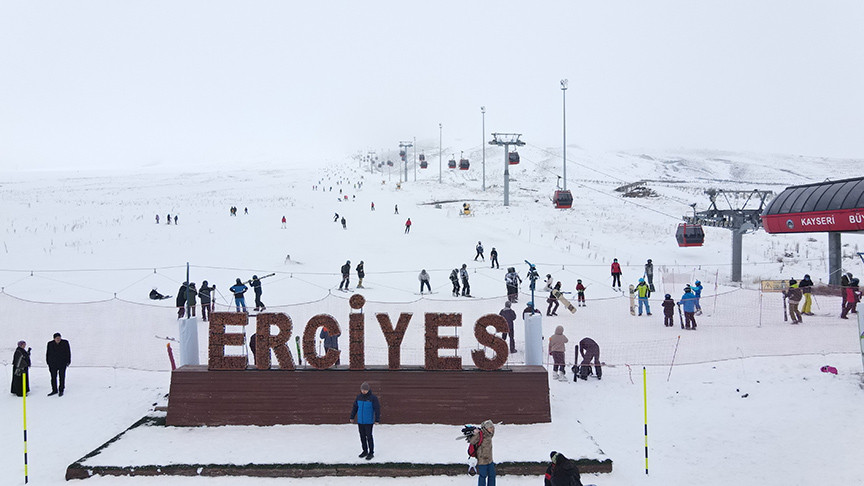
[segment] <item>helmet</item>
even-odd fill
[[[804,279],[810,279],[810,278],[809,274],[805,274],[804,277]]]
[[[533,301],[529,301],[528,303],[527,301],[527,306],[530,307],[534,307],[534,305]]]
[[[581,283],[583,281],[581,279],[577,279],[577,283]]]
[[[613,261],[616,262],[619,260],[617,258],[613,258]]]
[[[667,293],[668,294],[665,294],[664,298],[667,299],[671,299],[671,295]]]
[[[790,279],[789,281],[789,285],[793,285],[797,284],[797,281],[794,279]]]
[[[547,274],[546,276],[547,278],[551,278],[551,274]]]
[[[639,278],[638,282],[640,283],[644,283],[644,278]]]
[[[690,286],[688,285],[684,288],[684,292],[687,293],[691,292],[692,290]]]
[[[252,279],[258,279],[258,276],[257,275],[253,275]]]
[[[697,280],[695,281],[695,285],[701,285],[701,281]]]
[[[652,263],[652,259],[647,259],[647,263]]]

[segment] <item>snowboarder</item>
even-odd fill
[[[515,347],[514,332],[514,323],[517,316],[511,307],[511,303],[509,300],[505,302],[504,307],[498,314],[507,321],[509,332],[503,334],[503,338],[506,342],[509,336],[510,353],[516,353],[517,351]]]
[[[364,288],[362,284],[363,280],[365,276],[364,262],[360,261],[356,268],[357,275],[358,277],[358,281],[357,288]]]
[[[266,308],[261,300],[262,290],[262,286],[260,280],[257,275],[253,275],[250,284],[252,286],[255,298],[255,303],[256,307],[254,309],[255,312],[261,311],[263,312]]]
[[[342,230],[347,229],[346,222],[346,220],[344,216],[341,219],[341,224],[343,228],[344,229]]]
[[[204,322],[208,321],[209,316],[213,311],[213,302],[211,292],[216,289],[216,285],[210,286],[207,280],[203,280],[201,288],[198,293],[200,298],[202,318]]]
[[[281,221],[282,225],[281,227],[282,229],[286,229],[287,225],[286,227],[287,220],[285,216],[283,216]]]
[[[514,267],[508,267],[507,272],[505,275],[505,282],[507,290],[508,300],[513,303],[518,302],[518,288],[521,282],[521,279],[516,271]]]
[[[71,349],[68,341],[62,338],[60,333],[58,332],[53,335],[53,339],[47,343],[46,355],[46,359],[51,377],[52,391],[48,396],[58,394],[61,398],[64,394],[66,369],[71,362]],[[58,385],[58,376],[59,378],[59,388]]]
[[[172,297],[170,296],[165,296],[158,292],[157,288],[154,287],[150,292],[149,297],[152,300],[159,300],[168,299]]]
[[[583,486],[581,482],[579,469],[576,461],[572,459],[566,458],[563,454],[553,451],[549,454],[553,462],[547,468],[544,482],[544,486]]]
[[[476,427],[469,438],[469,443],[475,446],[477,460],[478,486],[495,486],[496,482],[496,466],[493,457],[492,439],[496,430],[494,424],[491,420],[485,420],[478,429]]]
[[[354,401],[349,421],[357,423],[362,447],[362,453],[358,456],[367,460],[371,460],[374,456],[374,441],[372,433],[374,424],[380,423],[380,406],[378,398],[372,393],[370,385],[365,381],[360,387],[361,393],[357,395]]]
[[[577,292],[577,305],[583,307],[585,306],[585,293],[586,287],[582,283],[582,279],[577,279],[577,284],[575,288]]]
[[[338,213],[334,213],[334,218],[333,222],[338,222],[339,218],[339,217]]]
[[[563,333],[564,327],[560,325],[557,326],[553,335],[549,339],[548,350],[553,359],[553,379],[560,381],[566,381],[565,366],[565,349],[566,344],[569,340]]]
[[[617,258],[614,258],[611,266],[612,286],[614,290],[617,282],[618,290],[621,291],[621,277],[622,273],[620,265],[618,262]]]
[[[664,299],[662,305],[664,312],[664,326],[668,327],[672,327],[674,324],[674,313],[675,303],[670,294],[665,294]]]
[[[697,280],[696,279],[695,284],[692,288],[696,299],[695,303],[696,309],[696,315],[701,316],[702,312],[700,301],[701,299],[701,295],[703,288],[701,281]]]
[[[809,274],[805,274],[803,279],[799,283],[799,288],[802,290],[804,298],[804,303],[802,307],[802,314],[804,315],[813,316],[812,309],[812,299],[811,294],[813,283],[810,278]]]
[[[655,288],[653,282],[653,264],[651,259],[648,259],[645,265],[645,273],[644,275],[647,280],[648,285],[651,292],[655,292]]]
[[[555,294],[556,291],[560,292],[561,287],[561,283],[559,280],[555,285],[550,291],[550,295],[547,299],[548,305],[546,315],[549,316],[557,316],[557,310],[560,304],[558,299]]]
[[[584,337],[579,343],[577,353],[577,358],[581,352],[582,360],[579,370],[579,378],[586,381],[588,376],[592,373],[590,364],[593,360],[594,368],[594,373],[599,381],[602,377],[602,371],[600,359],[600,351],[599,346],[594,340],[589,337]]]
[[[345,264],[340,268],[342,277],[342,279],[339,286],[339,290],[343,290],[348,291],[349,289],[349,283],[351,267],[351,263],[348,259]]]
[[[552,274],[547,274],[545,282],[545,285],[544,290],[548,291],[552,290],[554,285],[554,281],[551,275]]]
[[[31,348],[26,348],[26,342],[22,340],[18,342],[14,352],[12,361],[13,367],[13,373],[11,385],[11,393],[23,398],[25,393],[30,393],[29,383],[30,379],[29,367],[31,366]],[[27,374],[25,387],[23,375]]]
[[[175,304],[178,309],[178,319],[184,318],[185,314],[186,301],[187,297],[188,282],[183,282],[178,290],[178,294],[175,300]]]
[[[470,292],[469,278],[467,269],[467,265],[463,263],[459,274],[461,279],[462,287],[462,296],[471,297]]]
[[[483,253],[484,249],[481,242],[479,240],[478,243],[475,248],[476,250],[476,254],[474,260],[476,262],[478,257],[482,259],[482,261],[486,261]]]
[[[642,316],[643,309],[643,305],[644,305],[647,315],[650,316],[652,315],[650,311],[649,298],[651,294],[651,291],[648,285],[645,281],[644,278],[640,278],[638,283],[636,287],[636,291],[638,299],[638,315]]]
[[[684,329],[696,329],[696,323],[695,319],[696,305],[697,298],[693,292],[689,284],[684,289],[684,293],[677,304],[683,307],[685,318],[685,322]]]
[[[431,294],[430,277],[426,270],[422,269],[418,277],[420,284],[420,292],[422,296],[424,285]]]
[[[246,313],[247,311],[244,294],[248,290],[247,286],[243,284],[239,277],[234,285],[228,289],[234,294],[235,302],[236,312],[242,312]]]
[[[495,247],[493,247],[490,253],[491,267],[492,268],[500,268],[499,264],[498,263],[498,253]]]
[[[412,223],[410,218],[409,217],[405,223],[405,227],[404,234],[409,234]]]
[[[323,346],[325,355],[329,349],[339,350],[338,341],[339,334],[331,334],[327,327],[322,327],[319,337],[323,340]],[[340,359],[337,358],[336,365],[340,365]]]
[[[460,296],[459,274],[459,270],[454,268],[451,273],[449,277],[453,286],[452,291],[453,296]]]

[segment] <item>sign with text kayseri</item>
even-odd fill
[[[824,232],[843,231],[864,231],[864,209],[837,209],[839,210],[804,213],[795,213],[763,215],[762,220],[763,226],[768,233]]]
[[[280,369],[289,370],[295,369],[294,361],[289,344],[293,334],[293,322],[286,313],[261,313],[256,316],[255,343],[255,367],[260,370],[271,369],[271,348]],[[246,313],[216,312],[211,315],[209,331],[208,370],[243,370],[247,368],[247,357],[240,355],[225,355],[225,346],[244,346],[245,334],[228,332],[227,326],[247,326],[249,317]],[[439,336],[439,327],[462,327],[462,315],[457,313],[425,313],[425,370],[462,370],[462,358],[458,356],[440,356],[439,350],[455,350],[459,348],[459,336]],[[496,314],[488,314],[479,318],[474,324],[474,335],[478,343],[494,350],[494,358],[488,358],[482,349],[472,350],[471,357],[474,365],[483,370],[496,370],[503,367],[508,357],[508,345],[503,339],[489,332],[489,327],[500,333],[510,331],[504,318]],[[315,369],[326,369],[334,366],[340,357],[341,350],[329,349],[322,355],[316,354],[315,337],[322,327],[326,327],[331,335],[342,335],[342,328],[332,315],[319,314],[314,316],[307,322],[302,334],[302,346],[303,358]],[[395,371],[401,368],[401,345],[407,329],[413,317],[413,313],[401,313],[394,326],[388,313],[376,313],[375,317],[388,345],[388,368]],[[362,313],[349,313],[349,368],[353,370],[365,370],[365,349],[366,315]],[[348,300],[352,309],[362,309],[366,299],[356,293]],[[273,336],[270,329],[274,326],[280,331]]]

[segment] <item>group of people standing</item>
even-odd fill
[[[48,366],[51,378],[51,391],[48,396],[58,395],[62,397],[65,391],[66,369],[71,363],[71,349],[68,341],[62,338],[60,332],[53,334],[53,339],[47,343],[46,354],[46,362]],[[21,397],[30,392],[29,379],[29,369],[32,365],[31,358],[31,348],[27,347],[26,341],[18,341],[13,357],[13,373],[11,387],[11,393]]]

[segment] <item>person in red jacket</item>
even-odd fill
[[[612,285],[613,289],[617,282],[618,290],[622,289],[621,288],[621,277],[622,273],[620,265],[615,257],[611,265]]]
[[[410,218],[408,218],[405,224],[405,229],[404,233],[407,234],[411,231],[410,230],[412,223]]]

